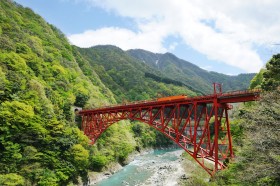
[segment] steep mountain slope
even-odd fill
[[[101,137],[97,147],[89,147],[88,138],[80,131],[75,122],[74,106],[85,107],[93,107],[115,102],[112,92],[104,86],[96,73],[92,69],[85,75],[78,65],[88,63],[68,42],[64,35],[53,26],[47,23],[39,16],[33,13],[31,9],[23,7],[9,0],[0,0],[0,7],[0,168],[0,185],[66,185],[77,182],[79,176],[86,181],[88,169],[95,169],[97,154],[106,154],[106,158],[96,162],[106,164],[119,159],[123,159],[134,150],[135,142],[129,129],[125,123],[113,126]]]
[[[142,63],[129,55],[124,51],[114,46],[98,46],[86,49],[78,48],[79,52],[89,61],[91,66],[99,76],[104,84],[111,89],[119,103],[128,100],[143,100],[148,99],[155,98],[159,96],[163,96],[181,94],[186,94],[192,96],[197,94],[190,90],[185,86],[175,81],[164,76],[161,72],[151,68],[147,65]],[[81,68],[85,71],[91,67],[86,68]]]
[[[160,71],[168,77],[174,80],[180,81],[196,90],[199,90],[205,93],[212,93],[212,83],[215,82],[223,83],[223,87],[224,91],[234,90],[247,89],[249,85],[251,79],[253,78],[254,74],[241,74],[237,76],[231,76],[219,73],[206,71],[191,63],[184,60],[178,58],[170,53],[161,54],[157,54],[143,50],[137,49],[135,50],[128,50],[127,53],[132,56],[138,59],[144,63],[149,65],[151,67]]]

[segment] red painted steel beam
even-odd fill
[[[226,96],[218,97],[219,103],[235,103],[242,102],[255,101],[259,99],[259,96],[254,94],[244,94],[246,95],[230,96]]]
[[[175,103],[190,104],[196,101],[199,103],[211,103],[214,98],[218,96],[218,102],[221,103],[228,103],[245,102],[257,100],[259,99],[261,90],[256,89],[258,90],[254,90],[236,91],[227,93],[219,94],[214,94],[203,96],[192,97],[179,100],[169,101],[170,100],[164,101],[151,100],[149,101],[141,101],[125,104],[120,105],[116,105],[100,108],[89,110],[83,110],[79,112],[82,115],[86,113],[94,112],[99,111],[106,111],[106,112],[119,110],[126,109],[135,109],[146,106],[147,107],[151,106],[172,105]]]
[[[82,129],[87,136],[95,143],[99,136],[109,127],[113,124],[121,120],[127,119],[136,120],[146,123],[157,130],[161,132],[176,143],[195,159],[210,175],[214,175],[217,171],[225,168],[223,161],[234,156],[233,154],[230,130],[229,120],[227,112],[231,107],[227,103],[243,102],[257,100],[260,95],[260,91],[254,90],[252,91],[238,91],[226,93],[218,93],[210,95],[179,99],[174,100],[166,99],[136,102],[123,105],[118,105],[90,110],[84,110],[80,112],[82,119]],[[213,167],[209,166],[206,162],[207,159],[213,162]],[[214,116],[214,121],[212,124],[209,120]]]

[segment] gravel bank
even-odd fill
[[[151,165],[145,168],[145,169],[152,170],[153,173],[149,179],[145,182],[141,184],[138,185],[141,186],[177,186],[179,181],[185,173],[181,163],[182,162],[182,158],[180,157],[183,152],[183,150],[177,150],[179,151],[169,152],[167,153],[163,156],[168,156],[172,154],[179,158],[178,159],[174,161],[167,163],[162,163],[158,162]]]

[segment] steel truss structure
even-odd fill
[[[121,120],[137,120],[147,124],[164,134],[182,148],[198,162],[212,177],[218,170],[222,170],[226,167],[225,162],[234,157],[232,145],[228,112],[232,107],[229,103],[253,101],[258,99],[260,95],[260,90],[240,91],[226,93],[216,92],[216,85],[214,85],[214,94],[210,95],[188,98],[178,100],[156,101],[158,100],[136,102],[127,104],[89,110],[84,110],[80,112],[82,119],[82,129],[87,136],[92,140],[93,145],[100,135],[109,127],[113,124]]]

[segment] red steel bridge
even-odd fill
[[[104,131],[113,124],[121,120],[137,120],[147,124],[164,134],[182,148],[190,155],[212,176],[218,171],[226,167],[225,162],[234,157],[231,138],[230,125],[228,114],[228,110],[232,109],[231,103],[254,101],[259,99],[260,95],[260,90],[250,90],[222,93],[220,84],[214,83],[214,93],[210,95],[193,97],[181,96],[173,96],[147,101],[142,101],[88,110],[83,110],[78,113],[82,116],[82,129],[86,135],[90,138],[93,144]]]

